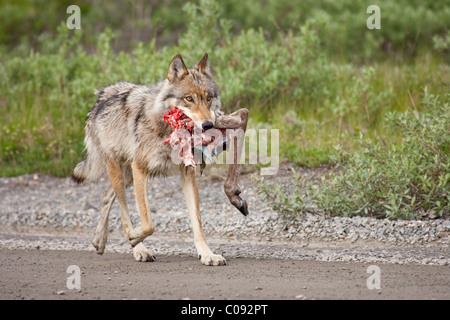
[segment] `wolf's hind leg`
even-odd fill
[[[96,250],[96,253],[103,254],[105,249],[106,244],[109,230],[108,229],[108,225],[110,210],[116,198],[116,196],[113,188],[111,184],[103,193],[102,202],[99,219],[95,232],[94,236],[93,245]],[[127,169],[123,169],[123,173],[125,188],[129,186],[132,182],[132,178],[131,173],[129,173]]]
[[[112,206],[116,197],[112,186],[109,186],[103,193],[102,204],[98,224],[94,236],[93,245],[96,249],[96,253],[103,254],[105,249],[108,233],[108,224],[109,214]]]
[[[122,226],[127,237],[129,238],[130,231],[134,230],[132,224],[130,216],[128,212],[125,189],[127,185],[131,183],[133,177],[129,173],[127,169],[122,168],[111,160],[108,164],[108,174],[113,188],[116,196],[118,200],[121,211],[121,220]],[[143,244],[138,245],[134,244],[130,241],[132,248],[134,258],[138,261],[154,261],[155,257],[147,250]]]

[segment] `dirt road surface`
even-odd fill
[[[83,236],[72,237],[60,235],[40,235],[3,233],[1,237],[2,241],[0,252],[0,299],[183,299],[217,300],[314,299],[450,299],[450,266],[404,264],[318,261],[316,260],[255,258],[244,255],[227,256],[227,266],[211,267],[201,265],[194,254],[157,254],[157,261],[149,263],[137,262],[133,260],[131,253],[107,252],[102,256],[97,255],[90,249],[90,238]],[[85,242],[85,249],[47,250],[46,243],[49,247],[55,239],[63,243]],[[163,243],[180,248],[193,246],[189,241],[162,239],[158,239],[155,243]],[[373,272],[367,273],[370,265],[378,266],[380,289],[368,287],[376,286]],[[76,283],[73,277],[77,273],[70,270],[68,266],[78,266],[80,274],[79,289],[73,287]],[[247,244],[244,251],[263,250],[257,244]],[[283,247],[272,245],[265,250],[282,251]],[[45,243],[41,246],[35,246],[33,241],[38,238]],[[30,246],[14,247],[11,243],[26,243]],[[215,248],[217,244],[213,241],[211,246]],[[231,248],[239,244],[228,244]]]
[[[156,178],[149,181],[149,201],[156,228],[155,234],[143,241],[158,259],[153,263],[134,262],[129,245],[122,232],[119,208],[116,202],[111,211],[108,241],[104,256],[95,254],[91,239],[98,219],[98,205],[108,181],[84,186],[74,186],[68,178],[57,178],[35,174],[11,178],[0,178],[0,299],[20,300],[25,299],[144,299],[178,300],[186,299],[218,302],[225,299],[258,301],[271,299],[290,300],[335,299],[450,299],[450,221],[446,218],[420,221],[392,221],[367,217],[326,217],[312,214],[291,219],[282,218],[261,198],[247,174],[240,177],[244,198],[248,201],[251,214],[245,218],[231,206],[223,192],[223,181],[211,174],[199,179],[203,226],[210,248],[227,259],[227,265],[220,267],[203,266],[197,258],[191,229],[179,184],[179,177]],[[292,172],[289,166],[280,168],[278,175],[270,178],[271,182],[290,186]],[[323,173],[320,169],[308,170],[300,168],[303,176],[311,180],[318,179]],[[134,223],[139,224],[137,211],[131,202],[129,207]],[[130,200],[134,198],[132,187],[128,192]]]

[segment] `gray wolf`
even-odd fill
[[[99,222],[95,232],[93,243],[97,253],[103,254],[107,240],[109,212],[116,197],[121,211],[121,221],[124,232],[131,245],[134,258],[138,261],[153,261],[155,258],[142,242],[148,236],[154,233],[155,229],[149,210],[147,194],[147,181],[149,177],[165,176],[178,169],[181,173],[183,192],[193,230],[194,242],[200,261],[206,265],[225,265],[226,261],[222,256],[214,254],[207,245],[201,222],[199,203],[198,187],[194,169],[183,165],[175,165],[171,159],[171,147],[162,143],[169,137],[171,130],[167,124],[162,121],[163,114],[173,106],[177,106],[203,130],[213,129],[215,122],[215,113],[221,106],[219,91],[211,73],[208,56],[206,53],[199,63],[188,69],[181,56],[177,54],[171,61],[168,69],[167,78],[157,83],[148,85],[139,85],[127,82],[120,82],[95,91],[98,99],[88,114],[85,132],[86,159],[78,164],[73,171],[72,179],[77,183],[97,181],[101,176],[108,175],[111,185],[103,193]],[[133,182],[137,206],[142,225],[134,227],[131,222],[127,204],[125,189]]]

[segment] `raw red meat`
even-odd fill
[[[196,168],[196,164],[194,160],[193,148],[198,148],[211,160],[219,143],[224,141],[225,135],[225,130],[219,130],[223,138],[216,142],[214,131],[213,134],[205,134],[205,130],[201,130],[201,134],[195,134],[194,129],[195,125],[193,120],[191,119],[175,106],[173,106],[170,110],[163,115],[163,121],[167,122],[173,130],[169,138],[164,141],[164,144],[170,144],[173,149],[178,146],[179,148],[179,157],[187,167],[190,165]],[[212,130],[217,130],[219,129],[209,129]]]

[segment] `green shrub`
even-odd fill
[[[320,94],[322,86],[317,84],[325,83],[330,76],[326,69],[329,65],[319,51],[320,47],[314,27],[310,24],[303,27],[300,36],[289,35],[280,37],[278,45],[265,38],[263,32],[250,29],[236,36],[229,35],[229,23],[220,17],[218,2],[206,0],[199,6],[186,4],[184,9],[191,22],[188,29],[180,39],[178,45],[156,48],[154,42],[138,45],[131,53],[121,52],[116,54],[111,46],[115,36],[109,28],[99,35],[95,53],[89,55],[80,44],[85,30],[68,30],[62,22],[58,29],[58,33],[51,46],[56,52],[50,53],[31,52],[24,57],[18,57],[13,54],[2,54],[0,90],[5,111],[0,119],[0,137],[1,143],[0,175],[11,175],[37,171],[59,175],[68,175],[81,156],[85,116],[95,102],[94,89],[122,80],[140,83],[153,83],[165,78],[169,62],[176,53],[182,53],[186,63],[195,64],[205,52],[209,52],[219,86],[225,111],[233,111],[238,100],[247,105],[253,101],[256,107],[254,113],[270,108],[272,100],[286,94],[296,97],[307,92]],[[295,56],[288,54],[292,50],[296,52]]]
[[[379,0],[375,3],[381,8],[381,30],[367,30],[366,21],[369,16],[365,11],[371,3],[365,0],[342,0],[338,1],[316,0],[269,0],[253,1],[229,0],[217,2],[211,13],[220,12],[221,17],[230,21],[229,30],[234,36],[248,29],[264,30],[264,34],[271,39],[276,39],[279,33],[286,33],[290,30],[295,30],[309,21],[323,20],[323,25],[319,31],[319,38],[324,40],[322,46],[328,54],[359,60],[390,57],[394,55],[413,56],[432,46],[435,40],[447,37],[450,8],[447,1],[421,0]],[[146,1],[144,0],[103,2],[90,0],[78,0],[76,4],[81,8],[81,26],[84,31],[80,44],[91,52],[96,46],[98,35],[102,30],[111,29],[116,36],[112,44],[115,51],[132,50],[138,42],[149,42],[155,38],[158,46],[174,45],[183,31],[192,27],[193,20],[191,15],[182,10],[185,0]],[[22,54],[32,50],[44,53],[53,53],[56,48],[51,40],[57,35],[57,26],[69,16],[65,9],[74,2],[69,1],[23,0],[0,0],[0,47],[7,50],[18,49]],[[197,0],[190,3],[188,10],[199,6],[204,12],[212,6],[201,0]],[[205,38],[199,37],[195,43],[206,41],[211,33]],[[200,25],[198,30],[207,30],[211,25],[205,24],[203,29]]]
[[[442,102],[438,96],[428,93],[426,89],[422,102],[425,112],[418,112],[415,108],[403,113],[395,112],[388,114],[385,125],[398,135],[392,138],[397,142],[367,140],[361,133],[360,140],[361,147],[357,151],[350,153],[344,152],[341,146],[336,146],[340,153],[340,162],[343,166],[343,171],[338,174],[332,174],[329,179],[324,179],[319,187],[314,186],[297,175],[293,181],[294,190],[288,197],[279,186],[268,186],[262,179],[258,179],[259,191],[271,201],[273,208],[283,213],[302,213],[309,210],[318,210],[328,215],[351,216],[357,215],[406,219],[419,218],[423,216],[440,217],[450,214],[450,165],[449,161],[450,149],[450,97],[448,93]]]
[[[103,11],[85,2],[80,2],[82,13],[82,30],[68,30],[61,18],[50,17],[42,27],[43,34],[33,41],[33,46],[17,47],[10,52],[0,50],[0,175],[14,175],[38,171],[60,176],[69,175],[74,166],[82,157],[85,116],[95,102],[94,89],[122,80],[138,83],[150,83],[162,80],[166,75],[168,65],[175,53],[181,53],[188,64],[196,64],[205,51],[209,53],[213,72],[220,89],[223,109],[228,112],[240,107],[249,107],[251,119],[250,125],[280,129],[280,155],[296,163],[311,166],[332,162],[335,144],[345,144],[344,150],[348,152],[361,148],[353,137],[362,132],[366,137],[376,139],[390,134],[382,127],[386,112],[397,110],[402,111],[410,98],[417,100],[417,89],[428,85],[437,95],[446,90],[442,83],[448,83],[448,67],[438,55],[424,53],[408,63],[399,64],[395,61],[372,62],[368,65],[356,65],[351,61],[343,61],[335,49],[327,49],[339,35],[330,35],[330,24],[342,22],[340,12],[350,15],[362,5],[353,6],[345,0],[341,6],[326,1],[314,6],[310,1],[293,6],[289,3],[266,0],[267,8],[274,8],[269,17],[264,16],[260,3],[252,3],[255,10],[248,14],[248,21],[231,21],[229,17],[239,17],[243,12],[238,9],[249,5],[241,2],[231,11],[222,2],[203,0],[185,4],[182,9],[179,1],[166,1],[170,7],[178,7],[179,18],[168,17],[170,9],[158,8],[158,21],[178,30],[176,39],[163,46],[156,36],[150,41],[128,46],[129,51],[118,51],[117,43],[122,41],[130,22],[121,34],[117,29],[119,24],[115,19],[123,14],[111,11],[118,8],[127,13],[127,5],[111,1],[106,3]],[[28,12],[37,12],[26,25],[35,25],[42,10],[35,9],[44,2],[0,1],[0,8],[5,6],[14,11],[15,6]],[[259,21],[271,21],[277,23],[294,18],[297,13],[300,17],[296,24],[281,25],[275,32],[270,32],[275,25],[260,25]],[[11,30],[25,14],[10,17],[14,20],[0,26],[0,30]],[[102,34],[94,30],[96,20],[111,28],[101,28]],[[183,32],[177,29],[178,23],[187,25]],[[64,12],[65,4],[51,4],[58,8]],[[136,1],[137,6],[144,3],[144,9],[153,4]],[[432,35],[440,28],[427,27]],[[364,35],[369,32],[364,24]],[[3,11],[0,16],[8,18]]]
[[[280,214],[285,218],[292,219],[299,215],[305,214],[307,212],[314,212],[316,208],[315,204],[314,204],[317,192],[312,182],[302,178],[301,174],[292,169],[294,177],[288,191],[283,187],[277,184],[274,185],[265,183],[264,178],[260,177],[252,176],[252,182],[256,185],[258,192],[263,195],[272,209]]]

